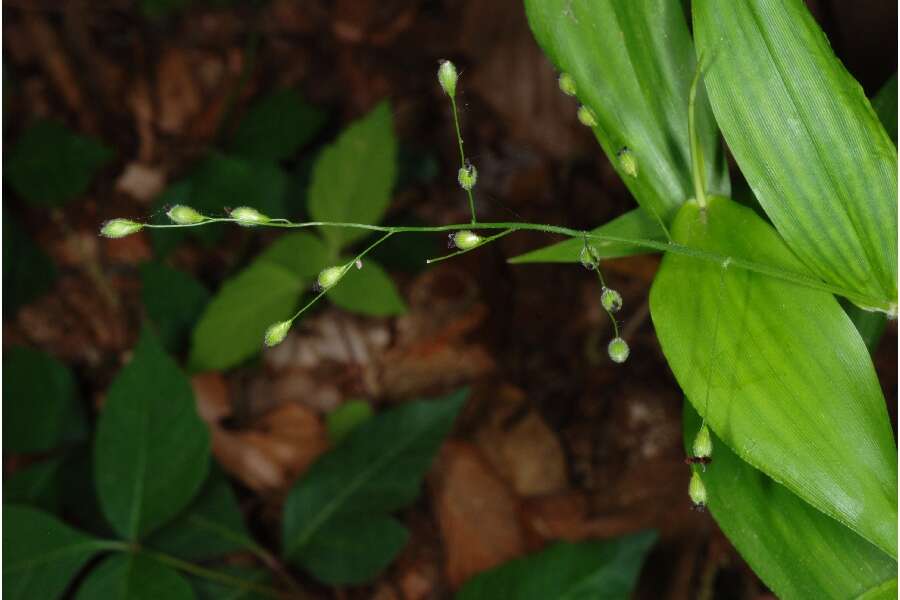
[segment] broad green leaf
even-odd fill
[[[24,504],[53,513],[58,513],[60,506],[60,484],[58,475],[64,459],[58,457],[41,461],[16,471],[3,482],[3,503]]]
[[[288,179],[284,171],[274,163],[263,160],[234,157],[218,153],[214,153],[201,164],[191,176],[193,200],[189,203],[196,209],[207,214],[221,214],[227,209],[243,206],[250,206],[273,218],[282,218],[286,216],[285,201]]]
[[[898,596],[898,581],[896,577],[865,592],[862,595],[858,596],[856,600],[895,600]]]
[[[69,451],[64,463],[59,472],[59,482],[62,507],[62,513],[71,519],[77,526],[94,535],[110,538],[117,536],[106,518],[101,507],[95,484],[92,445],[84,442]]]
[[[647,239],[661,242],[666,240],[665,234],[658,221],[643,209],[636,208],[591,231],[591,233],[618,237]],[[584,246],[584,239],[573,238],[520,255],[509,260],[512,264],[527,263],[571,263],[578,262]],[[601,258],[615,258],[650,253],[646,247],[621,242],[589,240]]]
[[[654,218],[669,222],[682,202],[694,195],[691,177],[688,131],[688,98],[696,60],[682,5],[678,0],[526,0],[525,5],[530,26],[539,44],[557,68],[573,77],[576,83],[579,101],[593,110],[598,124],[593,130],[604,151],[640,205]],[[696,106],[699,139],[706,161],[707,191],[726,195],[730,192],[726,162],[708,103],[701,89]],[[637,176],[628,175],[616,155],[624,148],[628,148],[637,161]]]
[[[274,323],[288,318],[293,314],[310,278],[321,269],[327,255],[320,241],[310,234],[296,233],[281,238],[248,267],[224,283],[219,291],[208,305],[193,332],[190,365],[193,370],[219,370],[232,367],[258,353],[263,348],[263,337],[267,328]]]
[[[230,484],[220,469],[213,467],[207,480],[200,492],[191,504],[173,520],[148,538],[145,544],[149,547],[186,560],[196,561],[210,559],[256,546],[244,523],[243,517]]]
[[[897,151],[860,87],[834,55],[828,41],[801,0],[750,0],[735,3],[716,0],[697,0],[693,3],[694,25],[698,51],[708,58],[706,84],[716,118],[737,162],[763,208],[792,251],[815,276],[855,292],[851,300],[862,307],[896,311],[897,294]]]
[[[106,559],[89,574],[75,596],[77,600],[107,600],[113,598],[133,600],[192,600],[195,596],[189,583],[175,570],[139,553],[135,554],[128,553],[112,556]]]
[[[105,543],[69,527],[54,517],[36,509],[20,506],[5,506],[3,510],[2,544],[3,548],[3,597],[13,600],[55,599],[60,597],[71,580],[92,557],[106,547]]]
[[[803,501],[782,485],[777,483],[736,456],[726,444],[713,435],[713,461],[701,475],[709,497],[708,507],[723,531],[759,577],[783,600],[815,598],[852,598],[896,575],[897,563],[882,551],[830,517]],[[700,425],[700,417],[690,405],[686,403],[684,419],[685,447],[689,448]]]
[[[872,100],[872,106],[889,136],[896,146],[897,141],[898,123],[897,74],[895,73],[882,87]]]
[[[2,241],[3,257],[2,262],[3,314],[11,316],[22,306],[45,293],[51,288],[56,276],[56,269],[52,261],[28,235],[20,222],[12,217],[7,211],[3,209],[2,220],[3,237]]]
[[[841,304],[845,311],[852,321],[860,334],[870,353],[875,352],[886,328],[887,322],[887,315],[883,313],[868,311],[860,308],[848,301],[842,299]]]
[[[3,379],[3,447],[5,451],[26,453],[50,450],[64,443],[84,438],[87,432],[84,412],[79,402],[74,377],[67,366],[48,355],[28,347],[15,347],[5,351],[3,359],[3,371],[9,375]]]
[[[262,569],[256,569],[244,567],[227,566],[217,569],[217,573],[231,578],[228,584],[204,578],[196,577],[192,578],[191,582],[198,600],[257,600],[270,599],[270,595],[263,595],[246,586],[239,585],[240,583],[267,584],[269,580],[269,573]]]
[[[42,206],[60,206],[81,195],[87,190],[96,172],[113,158],[113,151],[96,140],[75,134],[64,126],[54,121],[40,120],[30,125],[15,145],[10,156],[4,163],[4,175],[15,191],[30,204]]]
[[[833,295],[745,270],[669,253],[664,258],[650,293],[651,314],[664,354],[684,393],[699,412],[704,413],[712,430],[743,459],[815,507],[844,524],[895,558],[897,553],[897,453],[882,393],[864,342]],[[751,210],[724,198],[713,197],[705,213],[692,201],[681,209],[672,228],[673,240],[691,247],[802,272],[802,267],[773,229]]]
[[[209,298],[209,292],[195,279],[188,274],[160,263],[146,263],[141,266],[142,298],[145,309],[164,347],[171,351],[176,351],[181,347],[192,325],[200,316]]]
[[[391,316],[401,314],[406,311],[406,306],[390,277],[379,264],[370,259],[365,261],[362,269],[351,268],[343,278],[340,283],[328,291],[328,298],[338,306],[352,312],[374,316]]]
[[[236,154],[253,158],[275,161],[283,160],[291,157],[317,134],[325,123],[325,113],[319,109],[304,102],[295,90],[285,89],[273,92],[253,105],[240,122],[231,142],[231,149]]]
[[[655,532],[642,532],[610,540],[573,543],[559,542],[539,552],[523,558],[513,560],[470,579],[456,595],[456,600],[492,600],[500,598],[507,600],[574,600],[581,599],[626,600],[630,598],[644,559],[656,539]]]
[[[467,393],[464,389],[440,400],[409,402],[377,416],[354,429],[338,447],[321,457],[293,487],[285,504],[283,538],[284,556],[327,584],[357,584],[371,579],[394,558],[402,546],[401,535],[405,530],[386,515],[409,505],[418,495],[421,480],[464,402]]]
[[[390,202],[396,174],[396,141],[393,131],[390,104],[385,100],[363,118],[349,125],[332,144],[322,150],[314,167],[309,192],[308,207],[311,217],[318,221],[353,222],[375,224],[382,218]],[[369,232],[359,229],[343,229],[328,227],[321,231],[332,246],[343,247],[366,236]]]
[[[339,443],[352,431],[365,422],[372,418],[373,411],[370,403],[363,400],[349,400],[338,407],[327,415],[326,419],[326,423],[330,439],[335,444]]]
[[[210,436],[207,428],[198,415],[189,381],[148,330],[144,330],[129,364],[122,369],[110,386],[106,402],[99,418],[94,446],[94,474],[100,503],[106,517],[120,535],[130,540],[138,540],[159,527],[183,509],[197,493],[207,474],[210,451]]]

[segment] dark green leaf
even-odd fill
[[[313,220],[375,224],[379,222],[389,205],[394,184],[396,169],[396,142],[392,127],[392,117],[389,103],[385,100],[363,118],[348,126],[334,143],[321,152],[314,167],[308,201],[309,212]],[[343,247],[366,236],[369,232],[359,229],[323,228],[323,235],[334,247]]]
[[[728,265],[723,266],[672,253],[665,256],[652,288],[650,298],[651,315],[666,358],[689,401],[706,416],[711,429],[743,459],[821,511],[843,523],[894,557],[897,551],[897,456],[882,393],[865,345],[853,325],[832,295]],[[751,210],[723,198],[713,198],[705,213],[692,202],[683,206],[671,230],[675,241],[702,250],[760,262],[803,273],[801,265],[774,230]]]
[[[52,261],[30,238],[20,223],[4,210],[2,215],[3,223],[2,227],[3,233],[2,247],[3,251],[3,315],[14,315],[19,308],[48,291],[56,278],[56,269]]]
[[[40,120],[29,126],[17,142],[4,166],[4,174],[15,191],[32,205],[59,206],[83,194],[88,188],[96,172],[113,158],[114,154],[111,150],[96,140],[75,134],[61,124],[52,121]]]
[[[107,600],[114,598],[133,600],[191,600],[195,597],[190,585],[180,574],[171,568],[140,554],[121,554],[107,558],[91,572],[80,587],[76,596],[76,600]]]
[[[595,229],[590,233],[629,238],[645,239],[662,242],[666,240],[665,233],[657,220],[643,209],[636,208]],[[571,263],[578,262],[584,246],[584,239],[573,238],[520,255],[509,260],[512,264],[525,263]],[[648,253],[652,251],[644,247],[622,242],[588,240],[596,249],[601,258],[614,258]]]
[[[338,407],[327,415],[327,427],[330,439],[335,444],[339,443],[353,430],[372,417],[373,413],[371,405],[367,402],[363,400],[349,400]]]
[[[898,581],[896,577],[894,578],[866,591],[866,592],[856,598],[856,600],[895,600],[898,596]]]
[[[188,274],[160,263],[147,263],[141,266],[142,298],[147,315],[154,325],[162,343],[170,351],[175,351],[181,347],[192,325],[200,316],[209,298],[209,292],[198,282]]]
[[[59,483],[61,492],[62,508],[63,514],[71,517],[72,522],[82,529],[97,536],[114,537],[115,533],[103,513],[96,490],[95,479],[93,473],[93,464],[92,447],[86,443],[77,446],[69,452],[64,464],[59,472]]]
[[[63,462],[63,458],[52,458],[28,466],[16,471],[3,482],[3,502],[15,504],[26,504],[53,513],[58,513],[60,506],[60,484],[58,476],[59,470]]]
[[[773,224],[793,251],[812,273],[828,282],[855,292],[851,300],[859,306],[897,311],[897,152],[859,85],[843,67],[802,0],[750,0],[735,3],[716,0],[696,0],[693,5],[698,51],[708,57],[707,88],[718,123],[739,166]]]
[[[247,587],[238,585],[239,582],[246,582],[258,584],[267,584],[270,576],[266,570],[227,566],[216,570],[221,574],[235,579],[228,584],[203,578],[195,577],[191,581],[198,600],[256,600],[269,599],[270,596],[260,594]]]
[[[372,260],[366,260],[362,269],[351,268],[337,286],[328,291],[328,298],[338,306],[352,312],[374,316],[391,316],[401,314],[406,311],[406,306],[389,275],[383,270],[381,266]]]
[[[53,600],[60,597],[75,574],[98,552],[105,548],[105,543],[69,527],[53,517],[36,509],[19,506],[3,506],[3,597],[14,600]]]
[[[694,195],[691,177],[688,132],[688,98],[695,65],[695,55],[681,3],[677,0],[525,0],[530,26],[539,44],[558,69],[571,75],[576,82],[579,100],[593,110],[598,123],[594,132],[604,151],[640,205],[649,213],[668,223],[681,203]],[[709,106],[701,87],[696,107],[699,139],[706,161],[706,190],[720,194],[729,194],[727,166]],[[636,159],[638,168],[636,177],[625,173],[616,154],[627,147]]]
[[[292,157],[302,146],[310,141],[321,129],[325,122],[324,112],[304,102],[295,90],[284,89],[273,92],[255,104],[242,119],[234,135],[231,146],[233,152],[239,155],[266,160],[277,161]]]
[[[466,583],[456,596],[456,600],[492,600],[500,598],[507,600],[576,600],[580,599],[627,600],[631,595],[646,554],[656,540],[655,532],[643,532],[611,540],[574,543],[559,542],[540,552],[521,559],[516,559],[487,572],[478,575]]]
[[[898,123],[897,74],[895,73],[882,87],[872,100],[872,106],[889,136],[896,146],[897,143]]]
[[[831,598],[852,598],[896,575],[897,563],[883,552],[847,528],[803,501],[787,489],[740,459],[720,440],[713,434],[713,461],[701,475],[709,496],[708,506],[719,525],[757,575],[782,599]],[[685,447],[689,448],[700,425],[700,416],[686,403],[684,419]]]
[[[234,366],[259,352],[263,346],[263,337],[267,328],[274,323],[288,318],[293,314],[310,278],[322,268],[327,254],[319,239],[306,233],[295,233],[281,238],[248,267],[226,282],[208,305],[194,330],[190,364],[194,370],[220,370]]]
[[[105,515],[118,533],[127,539],[136,540],[158,528],[185,507],[197,493],[207,474],[210,451],[210,439],[207,427],[198,416],[190,383],[149,331],[144,330],[129,364],[121,370],[109,388],[107,400],[98,422],[94,448],[94,471],[99,498]]]
[[[222,214],[225,209],[241,206],[251,206],[269,217],[282,218],[286,217],[285,196],[288,181],[285,172],[275,164],[268,161],[235,157],[214,153],[200,165],[191,177],[193,184],[193,200],[189,204],[199,211],[206,214]]]
[[[359,583],[370,579],[392,560],[402,546],[400,526],[385,515],[408,505],[417,497],[421,480],[462,405],[468,392],[462,391],[440,400],[411,402],[386,412],[364,423],[350,433],[339,446],[319,459],[292,489],[284,508],[284,554],[288,559],[309,571],[320,580],[328,584]]]
[[[243,517],[230,484],[220,469],[214,467],[210,471],[210,475],[197,497],[179,516],[149,537],[146,542],[146,546],[186,560],[196,561],[204,560],[247,549],[256,545],[246,528]]]
[[[82,439],[87,431],[84,413],[79,403],[74,379],[68,367],[50,356],[31,348],[17,347],[5,351],[3,359],[3,370],[11,376],[3,378],[3,448],[7,451],[28,453],[51,450],[63,443]]]

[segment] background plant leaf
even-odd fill
[[[153,324],[163,346],[170,351],[175,351],[182,347],[193,324],[199,317],[208,302],[209,292],[195,279],[190,275],[161,263],[151,262],[141,265],[142,299],[148,317]]]
[[[328,297],[334,304],[351,312],[379,317],[392,316],[406,312],[406,305],[390,277],[378,263],[370,259],[366,259],[362,269],[351,268],[343,278],[338,285],[328,291]]]
[[[4,209],[2,215],[2,223],[3,238],[2,242],[3,256],[2,262],[3,302],[3,315],[13,316],[20,307],[50,290],[57,275],[54,263],[28,235],[19,221],[13,217]]]
[[[898,581],[896,577],[894,578],[878,586],[867,591],[863,594],[858,596],[856,600],[892,600],[898,597]]]
[[[376,416],[353,430],[338,447],[321,457],[293,487],[284,507],[284,556],[323,582],[331,584],[357,584],[371,579],[393,559],[405,543],[405,529],[386,515],[410,504],[419,493],[420,482],[467,396],[467,390],[462,390],[439,400],[410,402]]]
[[[240,122],[233,136],[230,147],[234,154],[263,160],[280,161],[291,157],[320,131],[326,120],[326,115],[323,111],[303,101],[297,91],[290,89],[283,89],[274,91],[254,104]]]
[[[385,100],[364,117],[348,126],[333,143],[322,150],[313,169],[308,199],[308,209],[313,220],[378,224],[388,207],[395,182],[397,145],[393,130],[390,104]],[[368,235],[367,231],[359,229],[324,228],[321,233],[333,247],[343,247]]]
[[[104,542],[69,527],[47,513],[28,507],[3,505],[3,587],[4,597],[14,600],[53,599],[60,597],[72,578],[95,554],[104,549]]]
[[[112,556],[106,559],[89,574],[75,596],[77,600],[107,600],[111,598],[121,598],[131,600],[158,600],[164,598],[168,600],[192,600],[195,596],[189,583],[176,571],[139,553],[133,554],[127,553]]]
[[[101,506],[109,522],[120,535],[130,540],[137,540],[156,529],[183,509],[197,493],[207,474],[210,451],[210,439],[208,429],[197,413],[192,389],[188,380],[162,348],[155,336],[145,329],[135,349],[132,361],[121,370],[110,386],[107,399],[99,418],[94,446],[94,475]]]
[[[250,589],[229,585],[203,578],[193,577],[191,581],[198,600],[255,600],[270,599],[270,596],[264,596]],[[266,584],[269,580],[269,573],[262,569],[256,569],[244,567],[226,566],[216,570],[220,573],[249,582],[260,584]]]
[[[295,312],[300,297],[308,287],[308,283],[327,261],[327,252],[319,239],[307,233],[296,233],[280,238],[248,267],[225,282],[207,306],[193,331],[191,353],[189,362],[193,370],[219,370],[233,367],[262,350],[264,333],[271,324],[289,318]]]
[[[694,27],[698,52],[708,57],[709,65],[705,78],[713,110],[735,159],[765,211],[790,248],[814,274],[829,282],[857,292],[859,297],[849,298],[860,306],[888,310],[897,303],[897,152],[860,86],[836,58],[826,38],[801,0],[754,0],[727,4],[714,0],[698,0],[693,3]]]
[[[195,499],[174,519],[147,539],[146,546],[186,560],[195,561],[210,559],[256,546],[246,527],[231,485],[220,469],[213,465],[207,480]]]
[[[513,560],[475,577],[466,583],[456,596],[456,600],[492,600],[500,597],[509,600],[564,600],[580,598],[625,599],[630,598],[645,556],[656,540],[656,532],[648,531],[609,540],[574,543],[559,542],[539,552],[523,558]]]
[[[4,351],[3,366],[5,373],[12,375],[3,379],[3,451],[28,453],[52,450],[63,443],[83,439],[87,433],[87,425],[83,409],[78,401],[75,380],[68,367],[54,358],[37,350],[25,347],[15,347]]]
[[[52,513],[58,513],[60,508],[60,487],[58,474],[63,462],[62,456],[41,461],[19,469],[3,481],[3,503],[28,505]]]
[[[896,72],[882,87],[872,100],[872,106],[889,136],[896,146],[897,141],[898,127],[897,75]]]
[[[558,69],[571,75],[576,82],[579,100],[593,110],[598,122],[594,132],[605,153],[643,209],[668,223],[681,203],[694,195],[691,177],[688,132],[688,99],[695,63],[695,56],[682,5],[678,0],[610,0],[598,3],[590,0],[526,0],[525,5],[530,26],[540,46]],[[701,86],[696,105],[698,134],[706,162],[706,190],[726,196],[730,191],[727,168],[717,129]],[[638,172],[634,178],[624,172],[616,155],[625,146],[637,160]]]
[[[636,208],[594,229],[591,233],[622,237],[647,239],[661,242],[666,240],[665,234],[656,218],[643,209]],[[572,263],[579,262],[581,252],[584,247],[584,239],[573,238],[552,245],[537,249],[510,259],[508,262],[515,264],[524,263]],[[646,247],[620,242],[590,240],[601,258],[614,258],[651,253]]]
[[[650,293],[651,316],[664,354],[684,393],[699,412],[705,412],[710,427],[737,455],[823,512],[845,524],[895,558],[897,551],[897,454],[882,392],[863,341],[833,295],[733,267],[729,268],[670,253],[665,256]],[[712,198],[706,213],[693,202],[683,206],[671,229],[675,242],[729,256],[749,258],[802,273],[802,267],[774,230],[753,211],[724,198]]]
[[[4,174],[11,187],[28,203],[40,206],[60,206],[86,192],[96,172],[114,157],[113,151],[96,140],[76,134],[57,122],[48,120],[38,120],[30,125],[18,140],[4,166]]]
[[[719,525],[757,575],[782,599],[831,598],[854,598],[895,575],[898,564],[882,551],[835,520],[812,507],[791,492],[739,458],[713,434],[713,461],[701,475],[709,496],[708,507]],[[687,402],[683,415],[685,448],[689,450],[702,419]]]
[[[353,430],[373,417],[373,410],[370,403],[363,400],[355,399],[346,401],[328,414],[326,420],[329,437],[335,445],[339,443]]]

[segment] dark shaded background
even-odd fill
[[[3,319],[3,346],[28,345],[42,349],[74,367],[84,396],[98,406],[111,379],[128,357],[142,323],[138,266],[154,254],[147,235],[107,241],[95,235],[101,221],[117,216],[144,217],[164,185],[179,178],[231,131],[250,103],[272,89],[295,86],[309,102],[328,109],[328,127],[291,165],[297,206],[301,206],[309,165],[320,145],[383,98],[390,96],[400,145],[403,182],[385,222],[451,223],[468,220],[468,208],[455,183],[457,153],[449,109],[434,78],[439,58],[450,58],[460,67],[461,117],[467,152],[479,169],[478,207],[481,220],[528,220],[588,229],[628,210],[634,203],[590,135],[575,119],[576,105],[557,91],[555,74],[532,39],[519,1],[273,0],[269,2],[199,2],[154,21],[129,2],[14,0],[3,3],[3,39],[4,91],[3,140],[8,150],[31,118],[49,115],[116,148],[117,156],[84,197],[54,215],[25,205],[5,186],[4,206],[53,259],[61,274],[52,291]],[[365,397],[377,407],[470,383],[476,385],[473,399],[429,480],[428,491],[403,518],[414,534],[401,559],[372,587],[339,594],[308,583],[321,597],[441,598],[470,574],[552,540],[609,537],[653,526],[663,534],[640,576],[639,598],[761,597],[766,591],[706,514],[690,511],[680,432],[681,394],[659,350],[648,316],[647,295],[659,258],[641,257],[608,262],[606,276],[625,298],[624,322],[633,357],[621,367],[610,363],[603,352],[611,328],[597,301],[596,280],[577,266],[509,266],[505,259],[552,240],[524,233],[427,271],[410,259],[441,254],[445,240],[410,235],[384,254],[412,311],[400,319],[363,319],[327,307],[312,315],[293,343],[237,370],[195,377],[201,407],[217,413],[210,421],[234,439],[215,454],[241,486],[242,506],[259,537],[274,541],[280,504],[291,481],[323,449],[321,415],[349,397]],[[837,53],[871,96],[897,68],[897,4],[886,0],[809,1]],[[253,256],[274,234],[233,230],[213,250],[187,242],[169,260],[213,288]],[[388,340],[369,356],[324,355],[313,370],[296,365],[290,351],[299,344],[340,345],[349,338],[371,335]],[[874,359],[896,424],[897,322],[891,322]],[[28,461],[4,455],[4,475]],[[286,430],[273,425],[288,414],[297,417]]]

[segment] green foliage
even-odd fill
[[[665,233],[656,219],[641,208],[636,208],[591,231],[592,234],[602,234],[616,237],[645,239],[662,242],[666,240]],[[584,246],[584,239],[571,238],[562,242],[547,246],[510,259],[509,262],[514,264],[527,263],[578,263]],[[588,240],[597,251],[598,258],[616,258],[651,252],[645,247],[625,242],[617,242],[602,240]]]
[[[109,388],[107,400],[98,422],[94,446],[94,472],[99,499],[105,515],[118,534],[130,540],[136,540],[157,529],[187,505],[196,494],[207,474],[210,452],[209,431],[197,414],[192,390],[188,380],[150,332],[146,330],[142,334],[131,363],[121,370]]]
[[[290,158],[319,132],[325,123],[326,117],[324,111],[304,102],[295,90],[283,89],[274,92],[255,103],[241,120],[231,142],[230,148],[234,154],[263,160],[278,161]]]
[[[661,346],[682,389],[695,408],[706,416],[710,428],[742,458],[803,499],[895,557],[897,553],[897,458],[883,396],[863,340],[832,295],[756,274],[669,254],[664,259],[650,294],[651,314]],[[701,212],[693,201],[683,206],[671,229],[675,242],[735,257],[752,256],[791,270],[803,269],[776,232],[751,210],[723,198],[712,198],[707,212]]]
[[[5,351],[3,359],[3,370],[11,376],[3,378],[3,450],[26,453],[52,450],[63,443],[82,439],[86,433],[85,417],[79,403],[74,379],[69,368],[47,354],[28,348],[16,347]]]
[[[282,237],[248,267],[226,282],[208,305],[194,330],[190,361],[191,368],[198,371],[229,368],[254,355],[260,350],[266,329],[273,323],[289,318],[293,313],[300,298],[327,257],[327,251],[317,237],[305,233],[295,233]]]
[[[178,516],[148,538],[147,545],[152,548],[186,560],[206,560],[256,546],[245,526],[241,512],[231,486],[221,470],[213,466],[203,487],[194,500]]]
[[[352,431],[365,422],[372,418],[373,412],[371,404],[363,400],[351,400],[344,403],[327,415],[327,427],[330,439],[335,444],[339,443]]]
[[[174,570],[140,554],[136,553],[115,555],[107,558],[89,574],[75,596],[76,600],[107,600],[111,598],[125,598],[129,600],[191,600],[195,597],[192,589],[188,582]]]
[[[268,595],[264,596],[246,587],[239,587],[235,585],[228,585],[207,579],[194,578],[192,582],[197,600],[259,600],[271,598]],[[217,569],[217,573],[245,582],[251,582],[259,584],[264,584],[268,582],[269,576],[265,570],[230,566]]]
[[[3,302],[3,315],[14,315],[19,308],[48,291],[56,278],[56,268],[51,260],[30,238],[19,221],[15,219],[3,209],[2,228],[3,233],[2,248],[3,253],[2,266],[3,274],[2,279],[4,295]]]
[[[493,600],[499,598],[510,600],[570,600],[591,598],[609,600],[630,598],[644,559],[656,539],[655,532],[644,532],[610,540],[573,543],[559,542],[536,554],[511,561],[492,570],[476,576],[464,585],[456,596],[456,600]]]
[[[64,126],[53,121],[41,120],[30,125],[21,136],[4,165],[4,174],[15,191],[30,204],[42,206],[60,206],[86,192],[96,172],[114,157],[113,151],[96,140],[75,134]]]
[[[811,272],[826,281],[854,291],[852,301],[863,307],[897,310],[897,151],[860,87],[834,55],[828,41],[801,0],[754,0],[725,4],[716,0],[697,0],[693,5],[698,52],[710,57],[706,83],[716,119],[737,162],[763,208],[787,244]]]
[[[159,263],[152,262],[141,265],[142,299],[145,310],[163,345],[168,351],[175,351],[182,346],[192,325],[199,317],[205,307],[209,297],[209,292],[189,274]]]
[[[390,563],[406,542],[408,532],[388,514],[407,506],[417,497],[421,481],[443,439],[449,431],[467,395],[465,390],[439,400],[410,402],[374,417],[353,430],[338,447],[321,457],[292,489],[284,508],[284,556],[326,584],[359,584],[370,580]]]
[[[2,538],[3,554],[3,587],[4,597],[14,600],[53,599],[60,597],[71,579],[94,555],[105,548],[105,543],[71,528],[49,515],[33,508],[4,505]]]
[[[366,260],[363,269],[351,268],[338,285],[328,290],[328,297],[336,305],[347,310],[362,314],[381,317],[401,314],[406,311],[406,306],[389,276],[379,264],[372,260]]]
[[[3,502],[13,504],[26,504],[53,513],[58,512],[60,505],[60,495],[58,473],[63,463],[63,458],[51,458],[19,469],[3,482]]]
[[[882,87],[872,100],[872,106],[889,136],[896,146],[897,141],[898,125],[897,120],[898,116],[897,112],[898,108],[897,91],[897,74],[895,73]]]
[[[526,0],[525,5],[530,26],[538,42],[553,63],[575,81],[580,102],[591,109],[597,122],[594,132],[605,153],[641,206],[650,214],[667,223],[683,201],[693,196],[687,118],[688,95],[696,60],[681,2],[652,0],[613,0],[599,3],[588,0]],[[701,96],[698,101],[698,131],[706,162],[705,180],[709,191],[724,195],[730,192],[727,168],[708,102]],[[625,147],[636,162],[637,176],[629,175],[616,156]]]
[[[723,530],[757,575],[782,599],[831,598],[854,598],[897,574],[897,563],[883,552],[847,528],[805,502],[786,488],[743,461],[721,440],[714,439],[714,462],[701,474],[708,493],[708,507]],[[700,417],[692,407],[685,403],[684,437],[687,448],[700,425]]]
[[[393,131],[390,104],[386,101],[380,104],[365,117],[347,127],[333,144],[322,151],[314,167],[308,201],[309,213],[313,219],[323,221],[378,223],[389,205],[395,181],[397,144]],[[325,228],[322,233],[332,247],[341,248],[368,235],[365,230]]]
[[[190,205],[202,213],[222,214],[223,209],[249,205],[271,218],[286,217],[285,196],[288,182],[286,173],[277,165],[266,160],[230,156],[218,153],[214,153],[199,165],[191,177],[193,187]]]

